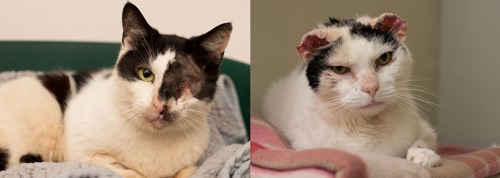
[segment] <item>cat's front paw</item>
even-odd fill
[[[408,151],[406,159],[418,164],[428,167],[435,167],[439,166],[441,160],[439,155],[436,154],[433,150],[425,148],[414,146],[416,147],[411,147]]]

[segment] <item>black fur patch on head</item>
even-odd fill
[[[201,72],[197,65],[191,60],[184,55],[176,52],[176,61],[170,64],[165,72],[163,76],[163,82],[160,88],[159,93],[160,98],[166,100],[170,98],[179,99],[182,95],[185,89],[189,89],[196,85],[200,86],[200,82],[202,81],[203,77]],[[197,93],[197,91],[192,91],[193,94]]]
[[[319,50],[319,51],[308,64],[307,67],[306,72],[306,76],[309,82],[309,86],[313,89],[313,91],[317,92],[320,82],[320,78],[323,71],[328,70],[330,69],[330,65],[327,62],[328,57],[332,55],[338,47],[342,45],[343,41],[344,40],[340,37],[327,46],[320,49]]]
[[[28,163],[43,162],[43,160],[41,156],[42,155],[30,153],[28,153],[23,155],[20,158],[20,163]]]
[[[148,67],[149,63],[148,59],[151,58],[146,54],[145,54],[139,49],[137,50],[131,50],[129,51],[124,55],[122,57],[118,62],[116,66],[116,68],[120,77],[128,81],[135,81],[140,80],[139,76],[137,74],[139,65],[140,66]]]
[[[202,100],[212,101],[216,88],[216,83],[218,79],[219,73],[219,67],[222,61],[224,50],[226,46],[229,39],[230,34],[232,30],[232,23],[225,23],[219,25],[208,32],[202,35],[188,39],[190,40],[186,49],[186,52],[191,55],[193,60],[201,70],[204,79],[203,84],[199,92],[193,96],[199,99]],[[208,43],[210,47],[206,48]]]
[[[383,31],[379,29],[375,29],[368,25],[366,25],[356,21],[356,19],[341,19],[331,18],[323,24],[328,27],[348,27],[350,31],[350,35],[355,38],[357,37],[366,39],[369,41],[374,41],[376,40],[384,44],[392,46],[392,50],[396,50],[398,47],[402,46],[400,42],[396,39],[395,34],[391,31]],[[328,57],[334,54],[335,50],[338,46],[342,45],[342,40],[344,39],[340,38],[325,47],[319,49],[319,51],[308,64],[306,71],[306,75],[309,82],[309,86],[313,89],[313,91],[317,92],[320,82],[320,77],[323,71],[329,69],[330,67],[326,62]]]
[[[8,165],[8,161],[10,157],[10,154],[8,150],[6,149],[0,148],[0,171],[2,171],[6,169]]]
[[[215,93],[216,83],[219,73],[219,66],[233,26],[229,23],[222,24],[202,35],[193,37],[188,39],[174,35],[163,35],[149,25],[136,6],[128,2],[124,8],[122,19],[123,29],[122,50],[127,50],[117,62],[116,69],[120,77],[126,81],[137,82],[141,82],[138,73],[138,68],[151,68],[151,64],[159,55],[164,54],[168,51],[175,52],[175,61],[168,64],[167,69],[163,74],[155,73],[155,77],[162,77],[162,82],[158,93],[159,99],[166,100],[171,98],[178,99],[188,91],[197,99],[211,101]]]
[[[62,112],[64,112],[66,106],[66,102],[71,92],[70,85],[70,80],[68,76],[66,74],[62,73],[46,73],[48,74],[43,74],[38,76],[38,78],[48,91],[50,91],[53,95],[59,104]]]
[[[88,71],[83,71],[72,74],[72,76],[70,76],[74,79],[76,86],[77,93],[84,85],[86,85],[88,81],[89,80],[92,78],[92,74],[99,72],[101,70],[90,70]]]
[[[155,58],[160,52],[164,52],[165,48],[165,44],[164,41],[160,40],[162,37],[157,30],[151,27],[143,16],[139,9],[128,1],[123,8],[122,19],[123,34],[122,43],[122,48],[129,49],[118,61],[116,66],[119,76],[128,81],[132,81],[139,80],[137,73],[139,67],[148,68],[149,66],[149,59]]]
[[[197,46],[193,45],[193,41],[187,39],[185,48],[180,48],[176,53],[176,61],[169,65],[163,76],[163,82],[160,88],[159,93],[160,98],[165,99],[172,98],[177,99],[181,97],[185,89],[189,89],[193,97],[202,100],[211,101],[215,92],[216,84],[219,74],[219,64],[209,62],[214,61],[213,56],[208,51],[201,49]]]
[[[200,73],[195,75],[200,75],[201,79],[202,86],[197,93],[195,93],[194,97],[201,100],[212,101],[216,88],[216,84],[219,74],[219,68],[220,62],[212,62],[215,61],[220,61],[219,57],[212,54],[208,51],[202,48],[194,46],[193,41],[189,41],[191,42],[191,47],[186,50],[192,55],[194,64],[199,67]]]
[[[369,41],[378,40],[384,44],[386,44],[392,46],[393,50],[397,49],[401,45],[399,41],[397,40],[392,31],[383,31],[379,29],[374,29],[370,26],[359,23],[355,23],[351,25],[350,31],[351,35],[361,37],[366,39]]]
[[[356,21],[356,19],[339,19],[341,20],[331,17],[330,16],[329,21],[328,21],[324,23],[325,26],[330,27],[344,27],[346,26],[350,28],[350,31],[351,35],[365,38],[370,41],[375,40],[373,39],[381,40],[382,43],[392,45],[394,50],[401,45],[394,35],[395,35],[393,31],[383,31],[379,29],[375,29],[370,26],[371,25],[366,25]]]
[[[151,65],[149,60],[156,58],[158,55],[163,54],[168,50],[175,51],[181,51],[181,50],[185,44],[186,39],[175,35],[160,35],[159,33],[151,37],[148,37],[149,40],[134,45],[132,49],[126,52],[118,62],[117,67],[118,72],[119,76],[128,81],[136,81],[140,80],[138,73],[138,68],[140,67],[147,68]]]

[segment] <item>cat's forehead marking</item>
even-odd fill
[[[169,64],[175,62],[176,52],[171,50],[167,50],[163,54],[159,54],[153,61],[152,60],[151,67],[154,73],[156,73],[156,75],[163,75],[163,74],[167,69]]]
[[[317,53],[309,63],[306,69],[306,76],[308,79],[310,87],[316,92],[320,84],[320,79],[323,75],[325,70],[329,70],[331,66],[345,66],[357,70],[372,69],[375,59],[383,53],[396,50],[401,44],[392,36],[386,32],[374,29],[369,25],[369,18],[365,17],[362,17],[357,19],[348,19],[344,20],[330,19],[330,21],[324,24],[320,24],[316,29],[326,33],[326,39],[330,43],[320,48],[319,48]]]

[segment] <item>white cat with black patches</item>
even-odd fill
[[[196,169],[194,165],[204,152],[208,145],[210,135],[207,120],[214,94],[219,73],[219,67],[232,30],[231,23],[221,24],[205,34],[187,39],[174,35],[163,35],[149,25],[138,8],[128,2],[123,9],[123,36],[121,50],[114,69],[85,72],[63,72],[47,73],[20,78],[0,85],[0,169],[5,169],[21,163],[47,161],[65,161],[76,160],[106,167],[127,178],[138,177],[189,177]]]
[[[336,148],[357,153],[380,153],[397,157],[403,157],[416,163],[431,167],[438,166],[441,158],[433,151],[436,147],[437,137],[434,131],[426,121],[420,116],[412,95],[410,81],[412,58],[408,49],[404,44],[407,30],[406,22],[394,14],[386,13],[376,18],[362,17],[355,19],[338,20],[333,18],[304,35],[297,48],[298,53],[304,63],[289,75],[273,84],[270,88],[264,100],[264,116],[286,136],[294,149],[327,148]]]

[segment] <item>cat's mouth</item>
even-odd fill
[[[383,107],[384,105],[385,107],[385,103],[383,102],[376,101],[372,100],[373,101],[368,104],[359,108],[361,110],[377,110]]]
[[[170,125],[178,119],[178,113],[176,112],[172,112],[162,111],[162,112],[154,114],[151,115],[148,119],[148,120],[152,125],[152,127],[156,130],[162,130],[168,126],[169,125]]]
[[[149,115],[148,120],[152,125],[155,130],[162,130],[170,125],[178,125],[178,120],[183,124],[181,117],[186,114],[186,110],[190,110],[191,106],[199,101],[192,97],[189,91],[186,91],[183,96],[178,99],[172,98],[163,103],[155,104],[152,105],[149,110]],[[191,116],[195,116],[198,114],[191,114]]]

